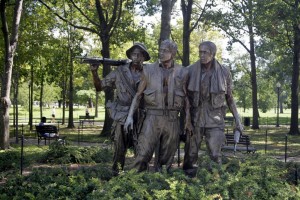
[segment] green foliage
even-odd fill
[[[10,150],[6,151],[0,152],[0,171],[4,171],[14,169],[18,169],[20,166],[20,161],[21,155],[20,151],[13,150]]]
[[[49,149],[44,156],[44,157],[41,158],[41,162],[50,163],[60,164],[75,163],[97,163],[108,162],[111,160],[112,156],[112,152],[106,149],[102,149],[99,147],[79,147],[64,145],[58,141],[56,142],[52,142]]]
[[[292,163],[287,165],[275,159],[257,154],[247,156],[243,158],[224,158],[222,168],[216,164],[211,162],[207,155],[200,156],[199,161],[199,168],[195,178],[190,178],[184,175],[182,169],[174,169],[171,174],[165,172],[161,173],[156,173],[148,172],[138,173],[134,170],[127,171],[114,178],[112,172],[109,165],[111,155],[108,150],[91,147],[89,148],[80,148],[81,154],[87,157],[100,158],[97,162],[101,164],[90,164],[82,166],[78,165],[76,168],[65,165],[61,165],[57,167],[43,167],[35,168],[29,175],[23,176],[15,175],[7,180],[4,187],[0,187],[0,199],[67,199],[167,199],[245,199],[300,199],[300,186],[295,186],[293,174],[297,165]],[[54,152],[53,148],[57,148],[62,151],[66,147],[56,144],[51,147],[50,151]]]
[[[85,177],[87,172],[80,169],[73,171],[69,171],[65,169],[59,168],[43,168],[35,169],[30,175],[26,176],[16,176],[16,178],[8,180],[6,184],[7,187],[0,187],[0,199],[11,199],[12,197],[15,199],[65,199],[66,197],[69,199],[84,199],[86,195],[90,193],[94,190],[98,188],[102,185],[100,178],[103,178],[99,175],[105,172],[108,174],[104,166],[94,167],[94,174],[90,173],[88,177]]]
[[[90,98],[95,99],[96,92],[95,91],[90,89],[91,90],[80,90],[76,92],[77,100],[76,102],[81,104],[83,105],[87,104],[85,103],[88,102]]]
[[[12,144],[11,149],[4,151],[0,151],[0,172],[1,172],[0,176],[1,176],[7,173],[9,174],[11,173],[15,173],[20,169],[21,161],[21,147],[19,146],[13,147],[16,146]],[[32,164],[37,162],[40,158],[44,150],[45,149],[40,147],[34,146],[26,146],[26,148],[23,148],[23,167],[26,167]]]

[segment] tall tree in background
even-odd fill
[[[1,88],[0,117],[0,149],[9,149],[9,108],[11,104],[10,96],[11,84],[12,71],[13,67],[13,63],[18,41],[18,35],[23,5],[23,0],[16,0],[14,6],[14,13],[11,25],[11,31],[9,31],[7,15],[6,11],[8,3],[8,0],[0,0],[0,9],[1,21],[3,36],[4,43],[5,47],[4,62],[4,72],[2,77]]]
[[[264,1],[257,1],[260,15],[259,16],[259,30],[261,30],[262,34],[268,38],[267,42],[272,49],[269,50],[279,63],[279,67],[275,69],[278,76],[277,80],[281,82],[283,86],[286,85],[291,88],[291,117],[289,134],[296,135],[300,134],[298,126],[299,124],[298,120],[299,104],[299,82],[300,48],[300,0],[266,0]],[[283,75],[288,74],[288,78]],[[272,19],[272,23],[270,23],[270,19]]]
[[[173,7],[177,0],[161,0],[161,5],[162,9],[161,14],[161,29],[160,33],[159,44],[164,40],[166,39],[170,39],[171,31],[171,23],[170,25],[171,19],[171,15]]]
[[[66,22],[75,28],[90,32],[99,36],[102,46],[101,52],[102,56],[106,58],[110,58],[110,42],[111,38],[115,31],[119,23],[122,16],[123,10],[123,0],[103,1],[97,0],[93,1],[86,1],[76,2],[73,0],[66,0],[74,6],[74,12],[79,13],[81,17],[76,20],[70,21],[63,17],[62,13],[57,12],[57,10],[63,11],[63,8],[58,9],[55,7],[55,3],[50,5],[49,1],[46,2],[42,0],[38,0],[56,15],[60,19]],[[108,110],[105,110],[105,117],[104,126],[102,132],[103,135],[108,135],[110,132],[112,121],[108,114]],[[108,89],[105,93],[105,103],[113,98],[113,91]],[[104,63],[103,70],[103,78],[111,71],[111,67]]]
[[[292,11],[292,15],[293,39],[293,71],[292,75],[291,96],[291,100],[292,98],[291,107],[291,121],[289,134],[295,135],[299,135],[300,134],[298,126],[298,122],[299,98],[299,85],[300,53],[300,0],[295,0],[288,3],[287,1],[286,3]]]
[[[198,27],[200,20],[204,21],[203,18],[203,14],[206,10],[206,9],[211,7],[213,4],[214,0],[206,0],[204,5],[202,9],[200,5],[199,6],[200,2],[195,2],[195,0],[181,0],[181,8],[183,20],[183,36],[182,41],[183,45],[182,58],[182,65],[187,67],[190,63],[190,37],[193,30]],[[196,6],[196,10],[195,8],[193,12],[193,6]],[[192,14],[196,15],[193,18]],[[191,25],[191,21],[192,23],[193,21],[192,26]]]
[[[231,38],[230,43],[238,43],[248,52],[250,56],[251,76],[252,98],[252,110],[253,116],[252,129],[259,129],[259,122],[258,120],[259,116],[257,96],[257,80],[256,65],[255,42],[255,19],[254,17],[255,5],[252,0],[243,0],[239,1],[231,0],[223,0],[224,4],[218,11],[207,17],[208,20],[211,19],[214,25],[222,30]],[[247,42],[243,41],[246,37]],[[227,5],[227,9],[223,8]]]

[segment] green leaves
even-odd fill
[[[248,155],[242,158],[230,158],[224,159],[222,167],[212,164],[211,172],[207,170],[210,163],[209,156],[204,154],[199,157],[199,169],[196,177],[192,178],[186,177],[181,169],[174,169],[172,174],[147,172],[138,173],[134,170],[126,171],[118,176],[113,178],[111,171],[111,150],[103,149],[96,147],[87,147],[83,148],[64,146],[53,142],[47,154],[48,158],[55,158],[55,163],[63,157],[61,154],[71,157],[76,157],[77,160],[73,158],[71,162],[89,163],[85,165],[55,165],[48,167],[39,166],[26,176],[21,176],[15,175],[8,178],[4,187],[0,187],[0,199],[46,199],[61,199],[62,197],[70,199],[169,199],[267,199],[298,199],[300,196],[300,186],[293,185],[295,177],[290,176],[295,172],[296,164],[292,163],[287,165],[275,159],[258,154]],[[63,163],[69,163],[70,159],[65,158]]]

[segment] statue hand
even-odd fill
[[[127,134],[130,130],[133,130],[133,118],[128,116],[124,125],[124,130]]]
[[[99,67],[99,64],[90,64],[90,67],[91,71],[97,71]]]
[[[243,126],[240,121],[239,119],[238,121],[236,121],[235,129],[236,128],[242,135],[243,130],[244,130]]]
[[[191,122],[186,122],[185,125],[185,132],[188,132],[192,137],[194,130],[194,128]]]

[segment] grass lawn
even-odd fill
[[[289,125],[290,110],[286,108],[279,116],[280,127],[275,127],[277,115],[274,110],[264,113],[260,112],[260,119],[259,117],[260,126],[260,130],[252,130],[249,126],[245,126],[244,134],[249,135],[252,143],[256,148],[259,153],[266,153],[273,156],[285,156],[285,145],[286,135],[289,130]],[[98,117],[95,118],[95,124],[92,124],[85,122],[83,126],[79,126],[79,115],[85,115],[85,106],[80,106],[78,107],[74,107],[74,122],[75,128],[72,129],[66,128],[67,124],[62,125],[61,123],[62,109],[56,107],[56,123],[59,128],[60,135],[70,141],[90,142],[99,143],[111,141],[110,138],[99,137],[102,129],[102,123],[104,120],[104,107],[99,107],[98,112]],[[287,135],[287,156],[296,156],[300,155],[300,136]],[[19,123],[23,124],[23,130],[25,137],[35,138],[35,131],[29,131],[28,122],[28,111],[26,111],[21,107],[19,107]],[[239,113],[243,120],[246,117],[250,117],[250,124],[251,122],[252,110],[248,109],[244,112],[242,109],[238,109]],[[34,124],[39,123],[39,107],[34,107],[33,111]],[[50,123],[52,108],[43,108],[43,115],[47,117]],[[11,137],[15,137],[15,131],[13,126],[11,126]],[[95,111],[94,109],[90,109],[91,116]],[[232,127],[228,127],[228,132],[232,132]],[[232,116],[229,112],[226,116]],[[68,114],[68,110],[66,111],[66,118]],[[201,148],[206,148],[203,144]],[[19,125],[19,130],[22,129]],[[13,113],[11,113],[11,119]],[[65,122],[68,122],[67,118]],[[183,144],[181,144],[181,145],[183,149]]]

